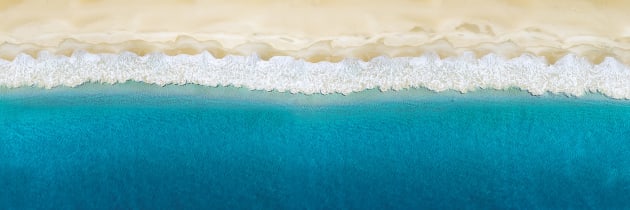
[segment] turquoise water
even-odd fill
[[[0,209],[362,209],[494,209],[545,208],[630,209],[630,102],[610,100],[595,95],[578,99],[550,95],[535,98],[519,91],[481,91],[468,94],[446,93],[437,94],[419,90],[382,93],[371,91],[349,95],[310,96],[243,90],[234,88],[160,87],[137,85],[110,86],[89,85],[73,89],[42,90],[29,88],[0,91]]]

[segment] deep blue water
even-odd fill
[[[0,90],[0,209],[337,209],[529,209],[533,208],[630,209],[630,102],[588,97],[579,99],[556,96],[533,97],[521,92],[499,93],[490,91],[460,95],[455,93],[415,94],[411,91],[383,93],[368,92],[345,96],[307,96],[240,90],[199,88],[183,93],[177,92],[178,87],[146,87],[132,91],[112,91],[115,87],[99,87],[57,90]]]

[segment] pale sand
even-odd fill
[[[218,58],[229,54],[246,55],[256,52],[263,60],[278,55],[286,55],[311,61],[338,61],[344,58],[360,58],[366,60],[382,55],[394,57],[422,55],[427,52],[434,52],[443,57],[458,55],[465,51],[473,51],[480,57],[490,52],[510,58],[529,53],[541,56],[552,62],[569,53],[584,57],[594,63],[600,63],[607,55],[627,64],[630,60],[630,1],[560,0],[501,1],[493,0],[392,0],[388,1],[328,0],[249,0],[198,1],[189,0],[1,0],[0,8],[0,58],[11,60],[21,52],[36,56],[41,49],[68,56],[75,50],[82,49],[94,53],[117,53],[128,51],[143,55],[152,52],[163,52],[167,54],[195,54],[207,50]]]

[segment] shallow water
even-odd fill
[[[111,86],[88,85],[73,89],[63,88],[48,90],[25,88],[0,91],[0,209],[54,208],[59,209],[233,209],[237,208],[288,209],[324,209],[335,208],[358,209],[391,208],[396,209],[581,208],[608,209],[630,207],[630,101],[612,100],[593,95],[577,99],[550,95],[532,96],[520,91],[480,91],[462,95],[450,92],[436,94],[421,90],[390,92],[368,91],[347,96],[294,95],[274,92],[249,91],[233,88],[210,88],[191,86],[157,88],[153,86],[127,84]]]

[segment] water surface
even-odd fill
[[[369,91],[348,95],[307,96],[273,92],[250,91],[233,88],[209,88],[193,86],[163,87],[127,84],[118,86],[86,85],[75,89],[63,88],[48,90],[26,88],[0,90],[0,208],[5,209],[252,209],[377,209],[390,208],[394,209],[583,208],[605,209],[630,207],[630,105],[628,101],[612,100],[593,95],[578,99],[549,95],[534,97],[519,91],[481,91],[463,95],[449,92],[436,94],[421,90],[390,92]]]

